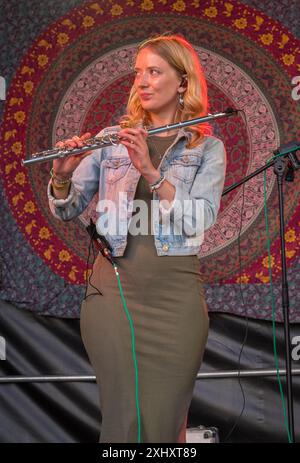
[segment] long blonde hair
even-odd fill
[[[183,108],[178,103],[178,108],[176,113],[174,122],[178,122],[204,116],[207,115],[208,108],[207,85],[197,53],[190,43],[182,37],[177,35],[162,35],[145,40],[139,45],[136,56],[143,48],[149,48],[156,53],[173,67],[180,78],[184,78],[186,82],[186,89],[183,95]],[[151,122],[147,113],[142,107],[134,85],[133,85],[130,92],[127,107],[127,114],[121,118],[120,124],[123,126],[129,126],[133,127],[138,125],[142,122],[145,126]],[[190,148],[197,146],[202,140],[205,135],[211,133],[211,129],[209,124],[200,124],[187,128],[192,134],[191,140],[188,146]]]

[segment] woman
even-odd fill
[[[119,144],[78,156],[54,160],[52,177],[48,189],[50,207],[54,215],[63,220],[71,220],[83,211],[98,190],[99,196],[97,229],[110,243],[135,331],[136,368],[133,359],[130,327],[121,299],[115,272],[108,260],[99,255],[95,263],[87,296],[81,305],[81,334],[97,379],[102,417],[100,442],[137,442],[140,429],[142,442],[185,442],[186,419],[193,392],[194,383],[201,363],[207,338],[209,324],[197,257],[203,234],[216,220],[225,178],[225,150],[222,142],[208,133],[208,126],[201,125],[148,137],[144,127],[158,127],[207,114],[207,93],[206,84],[196,52],[186,40],[179,36],[164,35],[144,41],[138,49],[135,64],[135,78],[122,126],[105,129],[102,133],[117,132],[120,138]],[[142,200],[149,207],[153,199],[159,205],[156,214],[148,207],[146,216],[142,215],[140,220],[149,219],[145,234],[136,234],[138,210],[134,210],[134,200]],[[82,146],[88,135],[58,143],[59,146]],[[95,294],[95,286],[103,295]]]

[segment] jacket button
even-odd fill
[[[169,245],[168,244],[164,244],[162,248],[164,252],[167,252],[169,249]]]

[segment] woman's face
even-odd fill
[[[174,68],[169,65],[170,64],[149,48],[144,48],[138,53],[135,65],[135,78],[134,85],[142,106],[149,114],[155,114],[173,120],[178,104],[179,94],[178,90],[184,90],[181,86],[181,79],[176,72]]]

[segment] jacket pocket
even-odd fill
[[[106,182],[112,184],[116,182],[125,176],[131,163],[130,159],[128,158],[110,158],[112,159],[107,159],[103,161],[103,166],[105,170],[105,178]]]
[[[201,156],[198,154],[194,154],[184,153],[182,156],[172,159],[170,163],[170,167],[172,175],[177,178],[186,183],[191,183],[194,179],[195,176],[198,169],[201,164]]]

